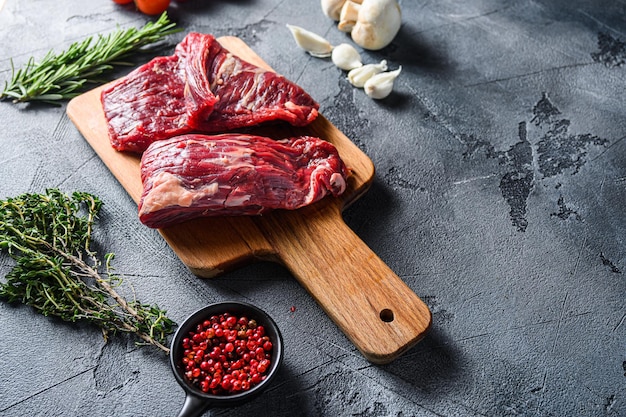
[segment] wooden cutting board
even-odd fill
[[[286,266],[296,278],[369,361],[381,364],[390,362],[421,339],[431,324],[431,313],[423,301],[342,221],[342,210],[366,192],[374,178],[374,167],[370,159],[341,132],[321,115],[310,125],[300,129],[285,125],[276,125],[260,128],[251,133],[277,138],[306,134],[320,137],[333,143],[352,172],[346,192],[339,198],[328,197],[310,206],[293,211],[278,211],[258,217],[226,217],[197,219],[159,231],[184,264],[197,276],[208,278],[216,276],[243,264],[258,260],[269,260],[279,262]],[[113,174],[135,201],[139,201],[142,191],[138,156],[115,151],[109,142],[106,124],[100,100],[101,86],[75,98],[68,103],[67,112],[69,117]],[[246,61],[271,70],[241,39],[233,37],[223,37],[218,39],[223,46]]]

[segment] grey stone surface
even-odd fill
[[[334,44],[350,40],[322,14],[317,1],[237,0],[192,0],[170,7],[171,16],[186,30],[240,36],[270,65],[308,90],[321,104],[321,112],[368,154],[378,170],[372,189],[344,213],[348,225],[432,308],[433,329],[420,344],[387,366],[369,364],[283,267],[256,263],[208,281],[193,277],[157,233],[139,224],[133,202],[68,119],[64,107],[0,103],[0,198],[57,187],[65,191],[84,190],[100,196],[105,203],[97,234],[98,243],[117,254],[114,266],[133,286],[139,299],[161,304],[177,322],[207,303],[228,299],[249,301],[268,311],[279,324],[285,336],[286,356],[279,379],[264,396],[238,408],[210,410],[209,416],[626,416],[626,4],[623,0],[505,1],[483,0],[424,2],[402,0],[403,28],[392,44],[380,52],[362,52],[365,63],[387,59],[391,68],[403,67],[392,97],[376,102],[348,84],[343,73],[328,61],[309,57],[295,46],[284,24],[296,24],[326,36]],[[30,308],[0,303],[0,416],[174,416],[184,401],[164,355],[122,337],[105,344],[98,330],[37,316]],[[86,36],[144,23],[148,18],[108,0],[6,0],[0,12],[0,80],[10,77],[10,57],[18,67],[31,56],[41,57],[50,49],[60,50]],[[11,261],[0,255],[0,278],[11,269]]]

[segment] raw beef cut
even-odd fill
[[[295,126],[303,126],[311,122],[317,117],[319,105],[300,87],[273,72],[265,70],[242,60],[232,54],[224,48],[211,48],[208,60],[208,78],[211,90],[218,98],[213,111],[205,122],[196,126],[200,131],[210,133],[223,132],[242,127],[247,127],[274,120],[283,120]]]
[[[300,87],[281,76],[246,62],[231,54],[211,35],[190,32],[177,46],[172,56],[156,58],[133,71],[124,78],[103,90],[101,97],[111,143],[114,148],[120,151],[142,152],[154,141],[192,132],[217,133],[274,121],[285,121],[296,126],[304,126],[317,118],[319,105]]]
[[[337,196],[345,191],[348,170],[332,144],[316,137],[302,136],[277,141],[265,137],[232,133],[217,135],[205,135],[191,134],[153,142],[144,153],[141,160],[141,175],[143,190],[138,210],[140,221],[149,227],[160,228],[201,216],[238,215],[257,215],[273,209],[296,209],[319,200],[328,194]]]

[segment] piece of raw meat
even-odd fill
[[[174,57],[160,57],[137,69],[112,87],[105,89],[102,94],[102,101],[107,123],[109,138],[112,146],[120,151],[142,152],[151,142],[173,136],[183,131],[189,131],[188,116],[186,109],[186,100],[184,94],[185,84],[184,79],[181,75],[179,59]]]
[[[251,126],[270,121],[279,120],[285,121],[295,126],[305,126],[317,118],[319,105],[300,87],[288,81],[283,77],[273,72],[265,70],[240,59],[223,48],[211,48],[208,58],[208,78],[211,90],[218,98],[213,110],[207,120],[194,127],[203,132],[210,133],[223,132],[238,128]]]
[[[101,98],[111,144],[117,150],[141,153],[154,141],[192,132],[217,133],[274,121],[285,121],[296,126],[304,126],[317,118],[319,105],[300,87],[281,76],[246,62],[231,54],[211,35],[190,32],[177,46],[172,56],[156,58],[133,71],[121,80],[103,90]]]
[[[141,175],[143,190],[138,209],[140,221],[149,227],[160,228],[201,216],[212,216],[259,215],[269,210],[282,209],[293,210],[315,202],[329,194],[337,196],[345,191],[348,172],[335,147],[330,143],[315,137],[303,136],[277,141],[266,137],[231,133],[218,135],[190,134],[153,142],[143,154],[141,161]]]

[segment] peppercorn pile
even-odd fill
[[[187,380],[204,392],[217,395],[233,394],[246,391],[263,381],[266,377],[271,364],[272,342],[265,332],[265,328],[254,320],[244,316],[238,317],[228,313],[215,315],[197,325],[195,331],[191,331],[182,341],[183,352],[182,363],[185,371],[184,375]]]

